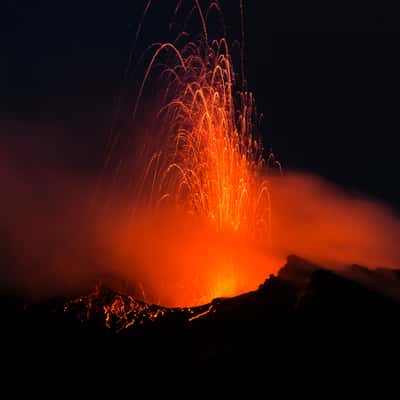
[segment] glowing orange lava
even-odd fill
[[[219,231],[245,231],[251,235],[268,233],[270,224],[270,209],[268,188],[266,182],[259,178],[259,171],[263,163],[261,148],[253,133],[255,117],[252,94],[247,92],[239,92],[235,104],[233,89],[234,85],[233,78],[234,74],[226,40],[222,39],[209,45],[203,42],[198,44],[189,43],[180,52],[171,44],[161,46],[159,50],[170,47],[175,51],[179,62],[176,66],[167,68],[164,72],[168,80],[167,92],[171,97],[159,112],[160,122],[165,127],[169,150],[166,155],[165,163],[153,163],[160,169],[151,173],[156,176],[153,197],[157,199],[157,204],[167,201],[172,202],[187,212],[203,217]],[[154,157],[162,157],[161,152]]]
[[[198,2],[194,2],[203,28],[201,36],[179,46],[175,43],[164,43],[157,46],[146,70],[139,90],[134,112],[135,116],[155,66],[163,88],[160,92],[161,104],[157,113],[156,126],[162,144],[149,157],[139,182],[140,201],[136,203],[133,213],[135,227],[143,223],[138,235],[131,233],[131,243],[143,249],[141,237],[149,228],[149,217],[141,222],[144,206],[158,228],[148,231],[153,251],[163,249],[163,259],[159,260],[151,254],[152,262],[146,268],[163,270],[162,264],[170,264],[166,270],[172,277],[160,273],[160,277],[170,289],[162,289],[168,296],[156,300],[175,305],[192,305],[209,301],[214,297],[235,295],[243,291],[254,289],[270,272],[265,270],[254,279],[251,270],[253,262],[260,262],[259,254],[266,252],[270,237],[271,221],[270,197],[267,183],[261,174],[264,164],[262,146],[255,132],[257,119],[253,94],[247,90],[234,69],[227,38],[211,39],[207,31],[206,18]],[[149,263],[148,250],[145,257],[136,256],[137,264]],[[121,244],[128,239],[119,236],[118,245],[123,254],[127,246]],[[176,287],[171,285],[170,280],[182,283]],[[213,2],[205,15],[217,4]],[[166,229],[161,226],[166,224],[174,224]]]

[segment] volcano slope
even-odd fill
[[[65,388],[71,384],[77,391],[80,384],[91,382],[91,390],[102,394],[109,393],[114,397],[131,393],[144,376],[154,378],[172,375],[176,386],[186,376],[193,383],[215,382],[234,388],[250,378],[253,388],[303,391],[308,392],[318,388],[326,394],[338,392],[382,390],[394,389],[400,375],[399,317],[400,313],[400,271],[383,269],[371,270],[354,264],[336,273],[295,256],[290,256],[276,277],[272,275],[254,291],[231,298],[222,298],[200,307],[171,309],[143,303],[124,293],[99,285],[92,293],[76,298],[54,298],[38,304],[27,304],[25,299],[9,293],[1,296],[2,340],[2,376],[13,382],[35,377],[40,382],[54,382]],[[21,389],[26,390],[25,386],[15,385]]]

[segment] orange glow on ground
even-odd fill
[[[97,232],[107,232],[107,237],[100,237],[104,244],[102,248],[106,249],[105,254],[98,254],[98,258],[112,268],[114,275],[127,277],[133,282],[140,283],[142,300],[171,307],[194,306],[204,304],[217,297],[228,297],[256,289],[271,273],[276,273],[284,263],[284,257],[272,257],[267,247],[268,242],[247,240],[238,232],[217,232],[213,226],[191,215],[182,215],[178,209],[164,210],[155,216],[147,209],[143,209],[132,224],[127,227],[125,214],[113,215]]]

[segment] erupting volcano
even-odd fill
[[[3,375],[20,379],[11,392],[26,388],[32,398],[32,387],[26,378],[39,377],[40,394],[60,376],[60,389],[72,388],[71,398],[80,397],[82,383],[91,385],[89,398],[128,396],[167,388],[160,383],[165,376],[175,392],[185,381],[195,389],[222,384],[224,395],[250,375],[245,394],[254,389],[266,394],[290,388],[310,394],[316,388],[318,396],[361,389],[370,393],[370,384],[378,383],[380,398],[383,389],[400,379],[400,355],[398,317],[400,310],[400,220],[394,204],[400,200],[394,184],[398,146],[387,145],[400,129],[399,68],[392,57],[397,40],[330,35],[280,35],[291,14],[301,23],[309,17],[309,8],[286,5],[279,29],[266,32],[277,15],[268,2],[219,0],[122,1],[104,5],[98,1],[78,3],[44,0],[28,7],[23,2],[6,2],[15,14],[4,23],[7,46],[16,48],[0,77],[10,78],[6,102],[12,112],[0,131],[0,308]],[[284,170],[270,149],[272,144],[279,159],[285,159]],[[266,119],[256,110],[255,94]],[[229,7],[225,24],[222,6]],[[359,65],[356,54],[366,57]],[[393,201],[393,209],[382,201]]]
[[[152,54],[137,94],[133,113],[134,121],[141,107],[153,108],[158,104],[150,138],[137,138],[139,151],[142,155],[140,165],[136,163],[131,184],[130,224],[137,228],[144,212],[148,219],[157,221],[155,231],[162,231],[165,224],[174,224],[161,240],[172,243],[153,242],[162,247],[174,246],[177,240],[179,248],[170,261],[174,265],[170,272],[174,285],[166,290],[175,294],[151,296],[152,300],[168,305],[195,305],[210,301],[216,297],[233,295],[255,288],[262,278],[277,268],[260,260],[267,269],[257,272],[249,270],[255,255],[266,258],[271,237],[271,203],[266,171],[268,167],[281,168],[272,153],[265,159],[260,137],[257,133],[257,114],[253,95],[246,87],[242,62],[241,74],[235,71],[227,37],[212,38],[207,29],[207,20],[213,12],[222,17],[219,2],[211,2],[205,13],[196,0],[188,18],[198,17],[203,31],[194,37],[183,30],[174,42],[155,44],[148,49]],[[157,91],[153,105],[141,104],[152,74],[158,76],[151,90]],[[112,159],[118,138],[112,137],[108,161]],[[130,240],[133,247],[142,246],[133,232]],[[153,265],[148,268],[158,269],[160,263],[153,259]],[[174,15],[178,14],[183,2],[178,2]],[[149,0],[145,13],[152,4]],[[130,241],[127,237],[118,242]],[[184,242],[176,236],[184,236]]]

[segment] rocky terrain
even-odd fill
[[[322,397],[339,392],[396,390],[400,372],[399,320],[400,314],[400,274],[398,270],[371,270],[354,265],[335,273],[295,256],[290,256],[278,275],[269,277],[254,291],[232,298],[217,299],[201,307],[171,309],[147,304],[135,299],[130,295],[99,286],[92,292],[77,298],[55,298],[39,304],[27,304],[23,299],[9,294],[1,296],[0,307],[2,326],[2,376],[7,382],[26,382],[33,378],[45,387],[49,381],[73,390],[75,398],[80,398],[79,385],[88,385],[93,396],[108,393],[110,398],[125,397],[145,378],[154,380],[171,375],[175,387],[181,387],[183,380],[193,386],[219,385],[231,389],[241,385],[253,389],[269,387],[282,391],[308,392],[317,391]],[[31,392],[29,386],[13,383],[15,389]]]

